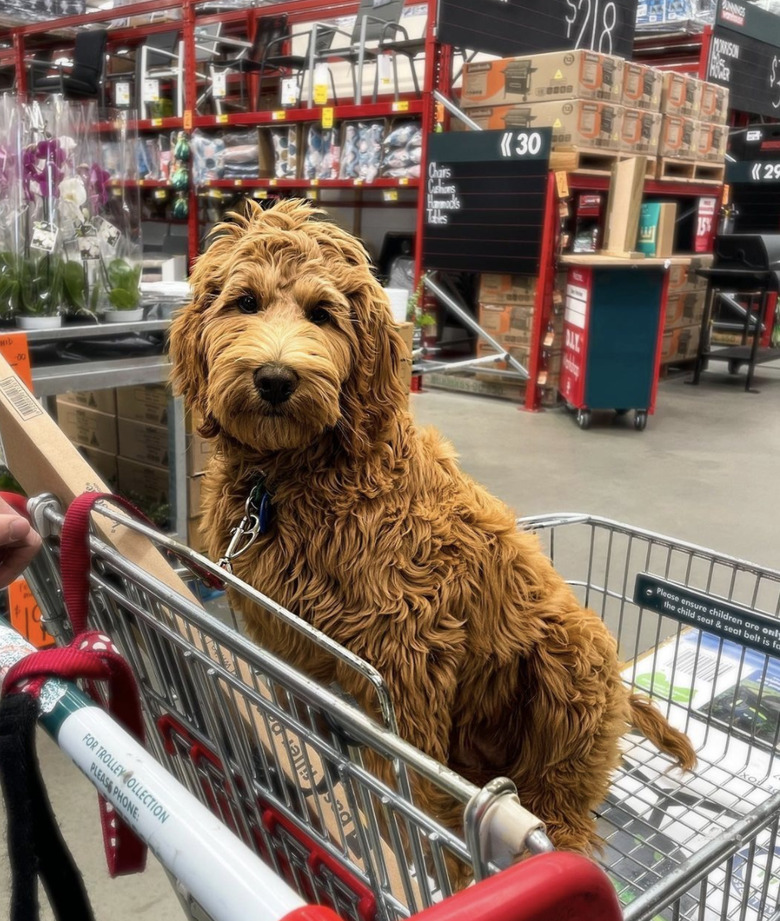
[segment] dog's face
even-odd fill
[[[170,345],[174,382],[190,405],[201,411],[204,435],[222,431],[258,453],[307,448],[327,430],[338,432],[346,445],[365,444],[378,437],[389,416],[403,404],[404,394],[398,375],[400,340],[393,328],[385,294],[371,274],[366,254],[357,241],[335,225],[314,219],[317,213],[301,201],[285,201],[266,211],[253,203],[249,213],[217,228],[217,238],[199,260],[192,275],[193,300],[172,323]]]

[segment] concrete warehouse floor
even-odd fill
[[[591,512],[682,538],[770,567],[780,567],[777,536],[780,517],[780,489],[777,478],[780,444],[780,367],[760,366],[755,382],[761,394],[745,394],[743,375],[731,379],[714,364],[698,388],[687,386],[682,378],[664,381],[659,389],[658,410],[643,433],[634,432],[632,415],[614,421],[610,415],[595,418],[590,431],[579,431],[572,416],[562,410],[529,415],[508,402],[431,390],[412,397],[412,407],[419,423],[435,425],[456,444],[464,469],[523,514],[559,511]],[[41,733],[39,752],[45,779],[65,837],[84,876],[97,920],[117,921],[174,921],[183,915],[165,875],[153,857],[144,876],[109,880],[103,856],[94,789],[59,750]],[[0,846],[0,919],[9,915],[9,876],[3,836]],[[0,825],[4,836],[4,813],[0,806]],[[53,918],[46,905],[41,918]]]

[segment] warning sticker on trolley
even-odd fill
[[[777,823],[777,804],[772,809],[772,798],[780,794],[780,764],[773,758],[780,734],[780,661],[732,639],[687,625],[630,665],[623,674],[636,691],[647,691],[673,724],[686,732],[697,750],[699,762],[693,772],[683,774],[642,737],[630,734],[623,767],[616,777],[607,801],[599,810],[599,830],[606,842],[604,863],[624,904],[628,904],[657,884],[691,866],[691,887],[680,896],[679,914],[673,905],[653,911],[653,918],[697,917],[706,921],[732,916],[757,921],[776,912],[780,895],[780,845],[771,823]],[[704,851],[723,854],[706,876],[706,885],[694,881],[695,865]],[[670,601],[676,609],[698,593],[678,588]],[[710,598],[723,614],[738,607]],[[638,593],[651,587],[638,576]],[[699,610],[701,618],[711,615]]]
[[[0,617],[0,682],[11,666],[24,657],[35,651],[34,647],[12,627]],[[66,684],[58,679],[49,679],[43,686],[39,695],[39,705],[42,713],[48,713],[52,711],[58,702],[65,694],[67,690]]]

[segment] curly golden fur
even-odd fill
[[[696,760],[689,742],[647,701],[630,695],[621,681],[615,642],[597,616],[580,605],[531,535],[517,530],[512,512],[459,470],[452,447],[431,430],[417,430],[406,408],[406,395],[398,374],[402,343],[394,329],[385,294],[372,275],[366,253],[358,241],[300,201],[284,201],[265,211],[257,205],[223,225],[191,276],[194,299],[173,321],[170,344],[174,381],[189,405],[202,415],[202,434],[217,439],[204,490],[204,532],[212,558],[220,557],[242,515],[249,488],[262,472],[273,495],[274,517],[270,531],[233,564],[237,575],[373,664],[385,677],[404,738],[478,784],[498,774],[513,778],[523,804],[544,820],[557,847],[587,851],[597,842],[591,810],[605,799],[611,773],[620,760],[618,740],[632,724],[687,769]],[[362,702],[367,697],[351,671],[313,654],[305,641],[240,598],[236,599],[252,638],[323,681],[337,680]],[[457,827],[459,812],[428,789],[421,792],[430,811]]]

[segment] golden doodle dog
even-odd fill
[[[222,225],[192,274],[193,301],[174,319],[169,340],[175,386],[202,418],[201,433],[217,441],[204,486],[204,532],[211,557],[220,558],[242,516],[250,489],[261,481],[272,498],[273,512],[265,532],[233,563],[235,574],[371,663],[386,678],[402,737],[479,785],[500,774],[514,779],[522,803],[545,822],[556,847],[588,852],[598,840],[591,811],[605,799],[611,773],[620,760],[619,738],[633,725],[686,769],[696,761],[691,744],[647,700],[630,694],[621,681],[615,642],[596,614],[582,608],[531,535],[517,530],[512,512],[459,470],[452,447],[435,432],[414,426],[398,370],[403,344],[393,326],[387,299],[359,242],[302,202],[288,199],[265,211],[256,205]],[[324,682],[335,680],[362,702],[367,698],[351,670],[314,657],[303,639],[242,599],[235,599],[253,639]],[[457,828],[461,809],[422,789],[426,810]]]

